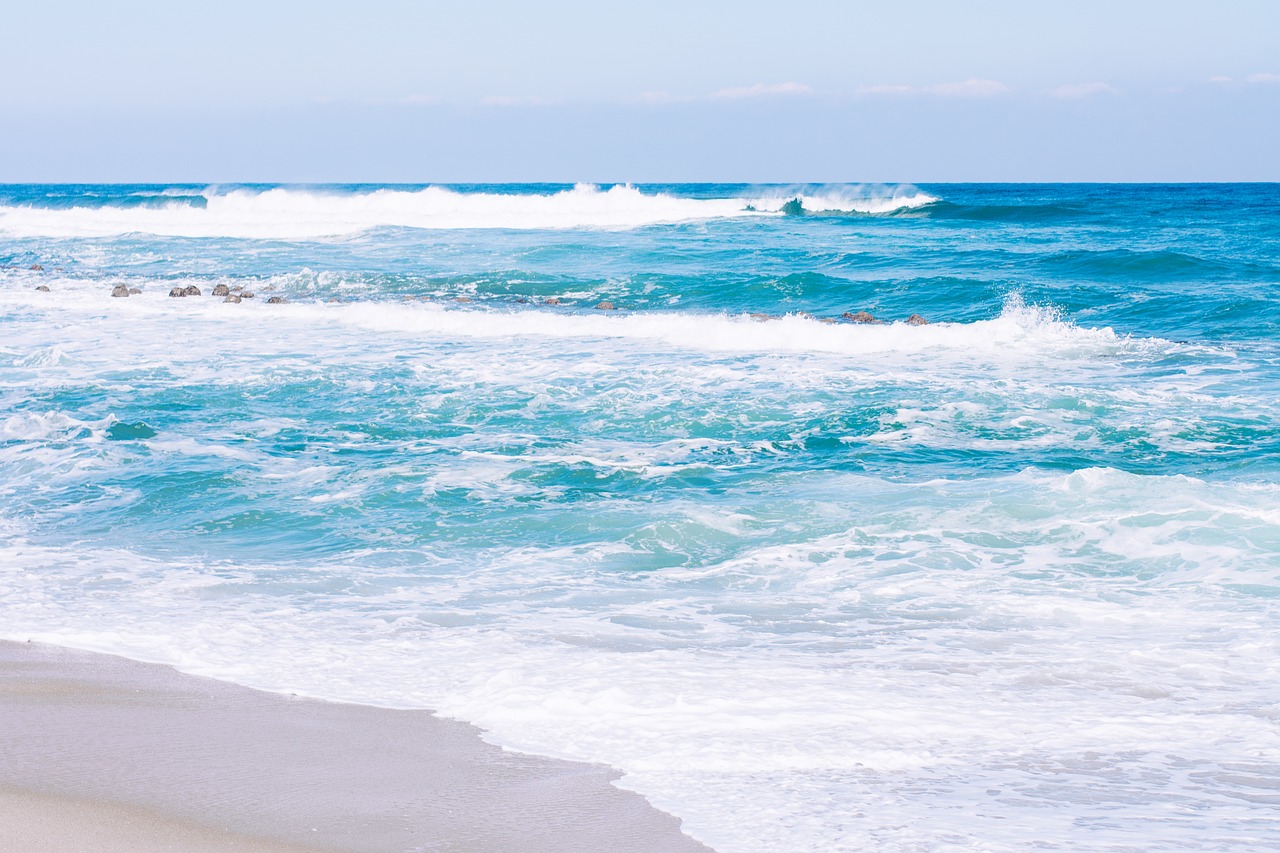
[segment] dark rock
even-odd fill
[[[189,285],[184,288],[184,294],[187,296],[198,296],[202,295],[200,290],[197,286],[193,285]]]
[[[129,288],[122,284],[114,287],[111,293],[111,297],[128,297],[130,294]]]
[[[454,301],[458,303],[470,303],[473,301],[470,297],[462,296],[454,297]]]
[[[834,318],[825,317],[823,318],[819,318],[819,322],[826,324],[834,324],[837,322]]]
[[[227,294],[224,299],[224,303],[240,303],[242,300],[241,296],[236,294]]]
[[[515,301],[518,304],[526,304],[530,301],[524,297],[517,297]]]
[[[35,263],[37,264],[32,264],[29,268],[29,270],[34,271],[39,271],[43,272],[44,268],[41,264]]]
[[[561,305],[561,298],[552,296],[554,297],[549,297],[543,300],[543,304],[547,305],[556,306]]]
[[[776,318],[774,316],[766,313],[760,313],[751,313],[748,315],[751,319],[762,322],[774,319]]]
[[[127,288],[130,295],[135,295],[143,293],[141,289],[136,287]]]
[[[244,290],[244,285],[236,285],[229,288],[230,292],[238,292]]]
[[[338,297],[332,297],[327,300],[328,303],[342,303],[345,301]]]
[[[279,296],[270,296],[266,301],[267,304],[287,304],[285,297]]]
[[[179,287],[173,287],[169,293],[169,297],[174,298],[184,297],[187,296],[186,289]]]
[[[243,298],[253,298],[256,296],[253,292],[246,290],[241,291],[239,295]]]
[[[50,288],[45,285],[40,285],[35,288],[36,291],[43,292],[50,292]]]
[[[607,301],[601,301],[594,307],[598,310],[607,310],[609,311],[616,310],[613,302]]]
[[[212,293],[213,296],[227,296],[230,292],[228,286],[222,284],[214,286]]]
[[[929,321],[918,314],[912,314],[906,321],[907,324],[917,326],[927,325]]]
[[[859,311],[855,313],[846,312],[840,316],[850,322],[862,324],[873,324],[878,322],[874,316],[865,311]]]

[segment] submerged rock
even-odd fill
[[[130,291],[128,287],[122,284],[114,287],[111,293],[111,297],[127,297],[130,295]]]
[[[240,303],[242,300],[241,296],[234,294],[227,294],[222,302],[227,303]]]
[[[38,271],[43,272],[44,268],[41,264],[37,263],[33,264],[29,267],[29,270],[34,271]]]
[[[142,290],[136,287],[129,287],[128,291],[130,295],[134,295],[141,294]]]
[[[345,301],[338,297],[332,297],[327,300],[327,302],[332,304],[335,303],[342,303]]]
[[[453,301],[457,303],[470,303],[474,301],[469,297],[463,296],[459,296],[455,297]]]
[[[561,298],[552,296],[554,297],[549,297],[543,300],[543,304],[546,305],[557,306],[561,304]]]
[[[608,311],[616,310],[614,303],[607,301],[601,301],[594,307],[598,310],[610,310]]]
[[[189,285],[184,288],[184,294],[187,296],[198,296],[202,295],[200,290],[197,286],[193,285]]]
[[[771,320],[778,319],[771,314],[755,312],[748,315],[750,319],[763,322]]]
[[[228,288],[232,292],[238,292],[244,290],[244,285],[235,285]]]
[[[918,314],[912,314],[906,321],[907,324],[917,326],[927,325],[929,321]]]
[[[862,324],[873,324],[878,322],[875,317],[868,312],[864,311],[846,312],[840,316],[850,322]]]
[[[825,317],[823,318],[819,318],[819,322],[826,324],[835,324],[837,321],[833,318]]]
[[[43,292],[50,292],[50,288],[45,285],[40,285],[35,288],[36,291]]]
[[[286,298],[282,296],[270,296],[266,301],[267,304],[287,304]]]
[[[243,298],[254,298],[255,294],[252,292],[247,290],[243,290],[238,294]]]
[[[170,298],[178,298],[187,296],[186,290],[181,287],[173,287],[168,294]]]
[[[230,292],[228,286],[223,284],[219,284],[214,287],[212,293],[213,296],[227,296]]]

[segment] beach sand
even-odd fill
[[[509,753],[481,741],[476,728],[422,711],[390,710],[277,695],[178,673],[172,668],[38,644],[0,643],[0,852],[7,853],[150,851],[418,851],[708,851],[681,833],[678,820],[650,806],[642,797],[608,784],[619,775],[609,768]]]

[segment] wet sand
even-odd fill
[[[179,673],[171,668],[43,645],[0,642],[0,853],[56,851],[250,851],[264,853],[311,850],[354,851],[628,851],[662,853],[709,850],[681,833],[678,819],[652,808],[643,798],[608,784],[619,775],[609,768],[508,753],[481,741],[476,728],[419,711],[389,710],[276,695]]]

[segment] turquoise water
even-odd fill
[[[1272,825],[1280,780],[1280,452],[1280,190],[1271,185],[1182,185],[222,187],[0,186],[0,634],[121,653],[259,687],[382,705],[430,708],[480,725],[497,744],[610,765],[696,837],[721,850],[1280,850]],[[257,293],[236,305],[208,295],[219,284]],[[863,309],[887,322],[853,325],[840,316]],[[169,288],[193,284],[204,295],[170,300]],[[142,292],[112,299],[117,283]]]

